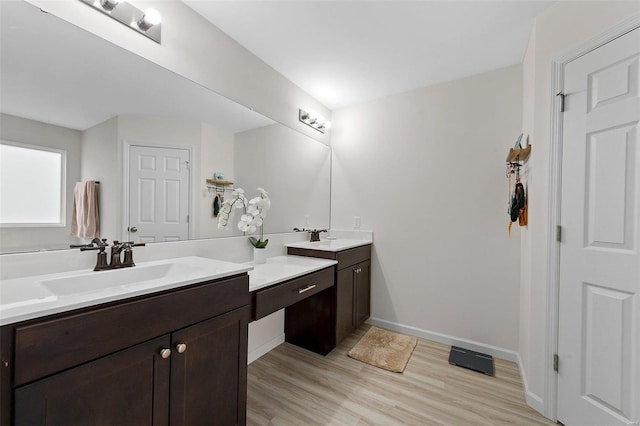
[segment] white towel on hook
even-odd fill
[[[72,216],[71,231],[71,235],[82,238],[94,238],[99,237],[98,189],[95,181],[88,181],[84,182],[77,182],[74,189],[74,202]]]

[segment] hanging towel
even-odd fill
[[[98,199],[98,189],[95,181],[77,182],[74,189],[74,202],[71,226],[71,235],[82,238],[94,238],[99,237],[99,222]]]

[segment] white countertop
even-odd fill
[[[339,238],[337,239],[326,239],[316,242],[312,242],[308,241],[295,243],[286,244],[286,247],[299,248],[324,251],[335,252],[366,245],[372,244],[372,240]]]
[[[279,256],[267,258],[266,264],[247,264],[253,266],[253,270],[249,272],[250,279],[249,290],[253,291],[295,278],[335,265],[337,261],[333,260],[299,256]]]
[[[4,325],[85,307],[171,289],[209,280],[222,278],[250,271],[255,266],[250,264],[240,264],[193,256],[173,259],[138,263],[136,267],[96,272],[89,270],[85,270],[27,277],[0,281],[0,325]],[[104,283],[113,283],[116,285],[104,285]]]

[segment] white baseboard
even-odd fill
[[[252,351],[248,353],[248,360],[247,364],[251,364],[254,361],[267,353],[281,344],[285,342],[285,334],[281,332],[281,334]]]
[[[543,399],[539,396],[529,390],[526,374],[524,370],[522,361],[518,353],[518,360],[517,360],[524,389],[526,404],[538,412],[542,415],[546,417],[544,411],[544,406]]]
[[[479,352],[488,354],[498,358],[503,359],[517,363],[522,379],[526,403],[535,410],[544,416],[544,404],[541,397],[529,391],[527,379],[522,364],[520,356],[518,352],[466,339],[404,325],[377,318],[371,317],[367,322],[372,325],[414,336],[423,338],[445,344],[459,346]]]
[[[417,328],[388,321],[372,317],[367,322],[376,326],[430,340],[445,344],[459,346],[499,358],[518,363],[518,353],[514,351],[470,340],[447,335],[440,333]]]

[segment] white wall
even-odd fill
[[[520,338],[519,349],[523,362],[523,367],[530,392],[542,401],[544,396],[546,303],[547,293],[547,243],[549,180],[549,169],[550,105],[554,100],[551,92],[550,77],[551,62],[622,20],[640,12],[640,1],[559,1],[538,16],[524,61],[524,100],[523,109],[525,130],[529,130],[533,147],[530,159],[529,226],[523,233],[521,257],[521,289]]]
[[[330,131],[323,135],[298,121],[298,108],[316,111],[330,120],[331,112],[324,106],[180,1],[140,0],[135,2],[135,6],[141,9],[154,8],[162,15],[162,44],[157,44],[114,20],[78,1],[25,0],[26,1],[78,26],[221,94],[266,116],[326,143],[330,140]]]
[[[514,350],[518,348],[519,286],[519,231],[507,235],[507,187],[504,158],[521,130],[522,115],[521,66],[514,66],[334,111],[333,118],[332,228],[351,229],[354,225],[354,216],[361,216],[361,228],[374,230],[375,238],[372,263],[372,316],[389,322]]]
[[[0,114],[0,140],[58,149],[66,151],[67,170],[66,179],[66,227],[20,227],[0,228],[0,236],[1,252],[11,252],[36,249],[42,247],[54,247],[61,248],[78,242],[77,238],[71,237],[70,230],[73,201],[73,190],[76,182],[80,180],[81,133],[75,130],[5,114]],[[30,194],[25,194],[26,198]]]

